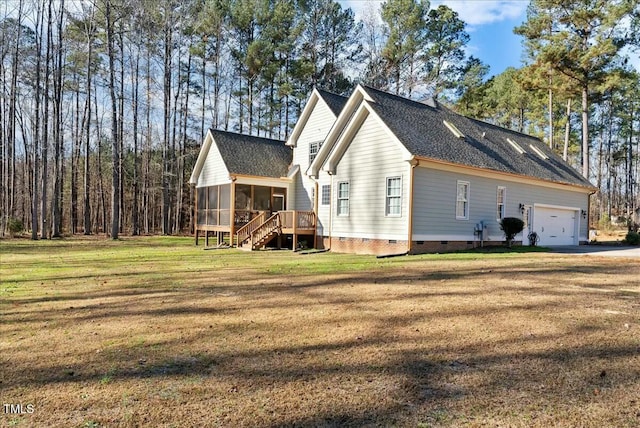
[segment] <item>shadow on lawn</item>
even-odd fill
[[[193,272],[185,270],[171,271],[171,276],[148,278],[148,272],[129,272],[114,275],[115,279],[132,281],[128,287],[30,298],[12,298],[5,300],[14,310],[3,310],[0,319],[5,324],[21,324],[25,318],[45,322],[58,320],[64,315],[61,325],[95,320],[135,316],[210,315],[230,314],[247,310],[242,304],[229,305],[224,301],[212,307],[192,303],[216,296],[238,296],[252,301],[252,309],[281,309],[285,307],[296,308],[303,304],[312,306],[329,304],[347,304],[365,306],[389,301],[389,296],[361,298],[334,292],[335,287],[374,284],[381,286],[410,285],[414,287],[396,294],[396,299],[419,299],[445,297],[469,297],[482,296],[497,290],[504,292],[525,292],[530,296],[567,296],[566,291],[550,288],[558,285],[556,280],[544,277],[562,275],[567,279],[563,286],[574,285],[582,295],[602,296],[602,290],[612,292],[619,297],[628,297],[629,291],[615,290],[622,284],[612,283],[608,285],[588,278],[604,275],[614,277],[625,269],[618,266],[583,265],[566,267],[543,266],[534,262],[503,267],[494,266],[437,270],[404,269],[376,272],[374,277],[369,273],[342,273],[323,277],[291,274],[285,274],[278,278],[271,277],[256,284],[258,275],[237,270],[238,278],[234,283],[215,283],[207,285],[184,279],[185,284],[166,285],[174,278],[182,278]],[[58,308],[27,310],[26,305],[59,302]],[[524,301],[504,309],[532,310],[537,307]],[[464,287],[468,277],[485,283],[470,290]],[[481,314],[483,309],[453,314],[437,314],[441,317]],[[511,285],[494,285],[495,278],[512,281]],[[96,276],[78,275],[68,279],[81,281]],[[442,285],[451,288],[452,284],[462,285],[458,290],[442,290]],[[293,296],[306,297],[305,302],[289,298]],[[136,281],[137,277],[145,277],[145,282]],[[96,303],[102,299],[117,300]],[[154,309],[140,309],[152,305]],[[113,277],[103,277],[112,281]],[[287,304],[280,300],[290,300]],[[559,300],[555,305],[563,304]]]
[[[313,409],[311,416],[291,416],[286,413],[274,413],[274,420],[265,426],[298,426],[302,427],[384,425],[405,424],[407,419],[428,420],[433,409],[454,406],[455,402],[479,395],[521,397],[525,393],[552,400],[571,395],[573,402],[588,402],[591,398],[584,395],[584,389],[610,387],[613,383],[598,376],[599,370],[580,376],[566,385],[555,385],[553,380],[564,374],[581,371],[581,365],[588,361],[602,361],[602,367],[612,367],[619,361],[637,357],[637,345],[611,347],[604,344],[589,344],[568,349],[559,347],[549,350],[498,351],[500,345],[514,345],[509,341],[498,343],[494,350],[483,350],[473,346],[416,346],[413,339],[373,337],[337,343],[272,348],[242,352],[167,356],[146,364],[135,352],[112,354],[116,361],[86,361],[78,365],[45,365],[27,370],[14,361],[11,371],[21,370],[25,377],[14,386],[5,378],[2,386],[25,388],[54,383],[103,383],[106,374],[94,367],[118,367],[110,372],[108,383],[139,379],[183,379],[202,376],[212,381],[234,378],[234,393],[252,396],[261,391],[265,394],[295,382],[305,384],[326,380],[340,387],[343,380],[356,387],[366,388],[371,379],[382,377],[398,381],[393,388],[382,388],[375,392],[381,401],[377,406],[363,408],[353,402],[334,411]],[[388,351],[388,358],[377,363],[346,364],[328,358],[321,364],[316,363],[318,355],[365,353],[372,348],[404,348],[411,345],[416,349]],[[579,331],[574,331],[563,334],[540,336],[530,340],[531,343],[561,342]],[[639,370],[630,366],[625,377],[615,382],[616,388],[635,385]],[[477,390],[455,380],[459,376],[482,376],[482,385]],[[321,400],[328,392],[312,389],[307,398]],[[456,359],[443,360],[441,355],[457,355]],[[514,361],[519,361],[524,367],[513,370]],[[384,325],[388,321],[383,319],[379,324]]]
[[[247,350],[206,348],[203,352],[201,344],[215,343],[221,331],[198,328],[181,338],[151,344],[159,349],[153,352],[146,346],[120,346],[97,353],[92,348],[69,363],[59,364],[10,360],[8,352],[0,357],[3,369],[1,389],[37,388],[44,385],[67,383],[86,384],[102,382],[109,367],[108,383],[141,379],[182,379],[200,376],[217,383],[225,379],[235,379],[235,388],[246,394],[264,393],[297,382],[315,386],[320,379],[331,383],[349,382],[349,386],[366,388],[367,379],[389,378],[394,388],[381,388],[371,393],[380,399],[379,405],[362,408],[350,402],[333,411],[312,407],[306,416],[275,415],[273,421],[266,420],[266,426],[348,426],[404,424],[409,418],[428,421],[431,410],[452,405],[473,395],[507,396],[524,392],[551,400],[571,393],[577,401],[589,401],[584,392],[585,386],[607,387],[607,383],[596,373],[579,375],[585,362],[607,361],[611,364],[638,357],[638,344],[585,343],[579,346],[566,347],[561,343],[601,329],[582,321],[561,333],[493,340],[490,347],[483,347],[481,342],[443,341],[435,330],[408,335],[414,323],[432,318],[472,318],[486,313],[507,314],[512,310],[547,314],[569,303],[559,298],[572,295],[550,287],[558,285],[544,275],[562,275],[581,289],[574,292],[597,299],[604,294],[588,278],[592,275],[615,275],[621,267],[594,264],[571,267],[542,266],[533,262],[504,267],[481,267],[432,270],[415,268],[376,272],[376,278],[366,273],[345,273],[323,278],[289,274],[257,284],[252,276],[233,283],[205,284],[190,282],[184,288],[163,286],[163,279],[142,288],[72,294],[56,297],[59,308],[41,310],[38,305],[48,299],[10,299],[16,309],[0,314],[3,324],[15,324],[16,332],[26,323],[56,322],[59,329],[90,322],[142,317],[168,323],[176,316],[197,315],[204,319],[220,315],[251,318],[252,312],[271,309],[288,310],[304,305],[310,308],[325,306],[344,310],[336,314],[337,321],[353,323],[361,319],[374,325],[368,333],[360,337],[323,343],[286,346],[262,343],[247,320],[226,328],[237,328]],[[437,298],[463,297],[455,312],[434,311],[425,305],[416,313],[386,314],[382,311],[367,312],[383,304],[413,299],[424,304]],[[397,294],[380,296],[344,293],[342,286],[372,284],[387,287],[386,292],[393,294],[393,285],[404,286]],[[493,292],[521,294],[521,301],[505,306],[498,306],[489,299],[483,303],[477,299],[490,297]],[[640,368],[630,366],[624,379],[617,381],[617,386],[633,386],[640,373]],[[567,373],[576,373],[576,379],[562,384],[549,383]],[[374,362],[356,358],[375,350],[382,356]],[[297,331],[275,322],[271,328],[295,336]],[[481,379],[477,387],[457,380],[462,375]],[[310,388],[310,399],[321,400],[329,393]],[[467,288],[465,282],[470,277],[477,281],[487,277],[487,283]],[[615,298],[625,295],[614,288],[607,296]],[[324,330],[334,328],[334,318],[325,322]],[[102,304],[90,302],[104,298],[115,299]],[[402,334],[390,335],[389,326]],[[239,297],[232,302],[224,297]]]

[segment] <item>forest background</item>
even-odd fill
[[[599,188],[591,203],[591,227],[604,227],[615,221],[630,226],[639,203],[640,75],[630,58],[640,52],[640,7],[635,0],[532,0],[524,23],[513,30],[524,38],[523,66],[490,76],[488,64],[466,52],[469,38],[466,25],[456,12],[442,3],[433,9],[427,0],[389,0],[359,16],[335,0],[10,0],[0,2],[0,140],[0,236],[22,229],[30,230],[32,239],[57,237],[67,234],[173,234],[189,232],[193,226],[192,191],[187,182],[206,130],[215,128],[286,140],[313,86],[347,96],[358,82],[417,100],[432,96],[460,113],[540,137]]]

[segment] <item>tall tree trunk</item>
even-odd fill
[[[121,17],[118,34],[118,42],[120,57],[120,66],[119,70],[120,74],[120,88],[118,96],[118,123],[119,157],[118,155],[119,189],[118,195],[119,203],[119,218],[118,222],[119,228],[119,232],[123,232],[125,220],[124,211],[125,213],[124,189],[125,185],[124,176],[124,99],[124,64],[125,60],[123,35],[124,31]]]
[[[171,190],[169,193],[169,233],[176,231],[178,226],[175,222],[176,218],[176,213],[174,212],[176,195],[180,184],[178,180],[178,175],[176,171],[176,143],[178,139],[176,135],[180,128],[179,115],[178,110],[180,106],[179,100],[181,95],[183,78],[181,72],[181,63],[180,52],[178,49],[176,61],[178,65],[177,76],[177,86],[175,90],[172,115],[173,121],[171,128],[171,148],[169,154],[169,186]]]
[[[207,131],[205,127],[206,103],[206,92],[207,94],[206,87],[206,45],[202,60],[203,61],[202,68],[202,97],[201,128],[201,137],[200,142],[203,143]],[[214,97],[214,103],[216,101]]]
[[[31,214],[32,240],[38,240],[39,200],[39,192],[38,188],[39,176],[39,154],[41,93],[41,54],[43,17],[44,13],[39,2],[37,6],[35,35],[36,39],[36,50],[35,111],[34,110],[35,121],[33,135],[33,158],[32,195]]]
[[[629,129],[628,144],[626,148],[627,155],[626,160],[626,200],[627,210],[628,228],[631,232],[633,224],[633,216],[635,208],[634,199],[634,193],[633,189],[634,185],[633,174],[633,134],[634,136],[633,127],[635,110],[634,112],[635,103],[631,102],[630,104]]]
[[[588,179],[589,177],[589,107],[588,89],[588,85],[584,84],[582,88],[582,174],[584,178]]]
[[[565,131],[563,151],[563,160],[566,161],[568,160],[568,150],[570,134],[571,125],[570,121],[571,117],[571,97],[567,101],[566,120],[565,127]]]
[[[146,53],[146,124],[145,147],[145,162],[144,169],[143,192],[143,210],[144,228],[145,234],[149,234],[151,229],[150,222],[150,216],[149,203],[150,199],[149,195],[150,191],[150,181],[149,181],[151,157],[151,123],[150,119],[151,93],[151,52],[149,48],[147,48]]]
[[[607,211],[608,221],[612,221],[612,203],[613,193],[614,193],[612,184],[613,166],[612,136],[613,120],[613,100],[609,100],[609,116],[606,124],[608,131],[607,148],[606,152],[607,160],[607,174],[606,172],[607,180]],[[615,187],[615,179],[613,184]]]
[[[8,196],[5,217],[5,226],[9,218],[15,216],[16,176],[16,161],[15,157],[16,137],[16,118],[17,84],[19,49],[21,41],[22,29],[23,0],[20,0],[18,6],[18,13],[16,21],[16,38],[14,46],[9,99],[8,125],[7,132],[7,153],[8,161],[6,171],[6,186],[5,190]]]
[[[84,151],[84,175],[83,197],[84,201],[83,220],[83,229],[84,235],[92,235],[90,189],[90,136],[92,112],[91,111],[91,105],[92,87],[91,88],[92,77],[91,62],[93,43],[92,44],[93,32],[91,26],[87,31],[87,45],[88,57],[86,73],[87,73],[86,80],[86,113]],[[93,22],[93,14],[89,26]]]
[[[186,86],[184,107],[183,126],[180,150],[180,154],[178,160],[178,191],[176,209],[176,220],[177,230],[181,230],[183,225],[183,219],[184,193],[185,179],[184,172],[185,155],[188,138],[187,134],[189,115],[189,100],[191,80],[191,72],[192,56],[189,52],[187,64]]]
[[[112,133],[112,167],[113,165],[112,178],[111,209],[111,231],[110,238],[117,239],[119,234],[120,202],[119,196],[120,192],[120,156],[119,152],[120,148],[118,124],[118,116],[117,103],[115,91],[115,59],[113,19],[111,13],[111,0],[106,0],[105,13],[107,36],[107,49],[109,64],[109,93],[111,101]]]
[[[99,219],[100,220],[102,233],[107,233],[107,215],[106,194],[104,180],[104,176],[102,168],[102,133],[103,126],[102,119],[99,119],[97,115],[98,109],[98,91],[94,91],[94,105],[96,113],[96,137],[98,145],[97,148],[97,169],[98,189],[99,200],[101,209],[100,210],[100,216],[96,215],[96,225]]]
[[[47,34],[45,64],[44,110],[43,134],[42,149],[42,188],[41,211],[41,237],[44,239],[50,237],[50,224],[48,224],[48,211],[47,207],[48,201],[48,176],[49,178],[48,163],[49,131],[49,113],[50,91],[50,74],[52,27],[52,2],[48,2],[47,29]]]
[[[71,234],[76,234],[78,226],[78,169],[81,143],[82,137],[81,133],[80,110],[80,84],[78,76],[78,70],[75,70],[74,82],[75,90],[75,103],[73,125],[74,132],[73,141],[73,148],[71,158],[71,195],[70,218],[70,230]]]
[[[166,235],[170,234],[170,219],[169,215],[170,207],[170,190],[169,185],[170,163],[170,152],[169,154],[170,136],[171,93],[172,63],[172,30],[170,14],[170,5],[165,2],[164,55],[164,77],[163,81],[164,107],[164,133],[163,138],[162,161],[162,234]]]
[[[139,88],[139,74],[140,50],[139,45],[136,49],[136,54],[132,72],[132,99],[133,121],[134,164],[133,173],[133,190],[132,213],[132,235],[136,236],[140,234],[139,217],[139,170],[140,166],[138,142],[139,141],[138,132],[138,110]]]
[[[62,73],[64,65],[62,61],[62,55],[64,7],[64,0],[60,0],[60,5],[58,27],[58,38],[56,68],[54,84],[54,133],[55,151],[54,160],[55,164],[54,177],[54,187],[52,209],[52,237],[60,237],[62,225],[62,194],[63,162],[62,115],[61,111],[63,90],[62,85]]]
[[[551,77],[549,79],[548,102],[548,116],[549,138],[549,147],[553,150],[554,135],[553,114],[553,91],[551,87]]]

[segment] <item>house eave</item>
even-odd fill
[[[289,183],[293,182],[293,178],[285,176],[279,177],[273,177],[261,176],[242,174],[230,174],[231,181],[236,181],[239,179],[259,181],[280,181],[285,183]]]
[[[495,178],[501,178],[505,180],[512,181],[521,182],[539,185],[545,187],[550,187],[560,189],[571,189],[582,192],[591,194],[598,190],[595,186],[583,186],[576,184],[543,179],[526,175],[512,173],[490,169],[459,164],[445,161],[438,159],[420,156],[417,155],[413,157],[420,162],[419,165],[423,167],[430,167],[435,169],[448,170],[455,169],[459,171],[466,172],[471,175],[488,176]]]

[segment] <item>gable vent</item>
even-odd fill
[[[463,139],[465,139],[465,135],[453,124],[445,120],[443,120],[444,125],[458,138]]]
[[[549,158],[546,154],[536,147],[531,144],[528,146],[539,156],[543,159],[547,160]]]
[[[506,140],[518,153],[522,154],[526,153],[524,149],[516,142],[509,138],[506,139]]]

